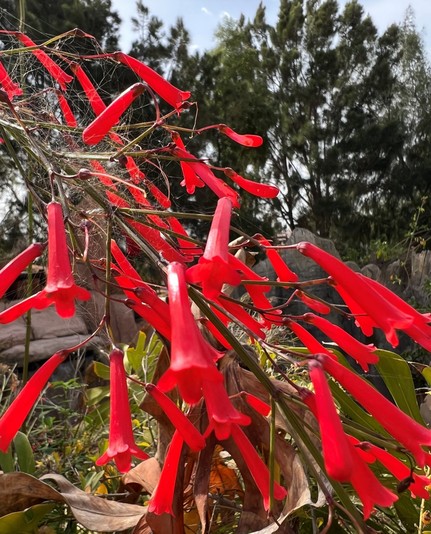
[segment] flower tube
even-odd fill
[[[122,351],[118,349],[114,349],[110,355],[110,416],[109,439],[108,449],[97,460],[95,464],[101,466],[113,459],[117,467],[120,472],[126,472],[130,470],[131,466],[131,459],[132,455],[142,460],[146,460],[149,456],[135,444],[132,427],[130,407],[129,402],[126,376],[123,361],[124,355]]]

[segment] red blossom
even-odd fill
[[[295,296],[297,297],[312,310],[318,313],[325,314],[329,314],[331,310],[329,306],[326,304],[309,296],[300,290],[295,290]]]
[[[203,384],[203,392],[209,421],[209,425],[205,435],[207,435],[213,430],[218,440],[224,440],[229,438],[231,431],[233,425],[247,425],[251,423],[251,418],[235,409],[231,402],[224,386],[223,382],[205,382]]]
[[[110,416],[109,439],[108,448],[105,453],[97,459],[96,464],[100,466],[105,464],[113,459],[120,473],[130,471],[132,455],[142,460],[146,460],[149,456],[135,444],[132,427],[131,416],[128,394],[126,375],[123,362],[124,355],[122,351],[118,349],[114,349],[110,355]]]
[[[167,261],[185,263],[188,259],[167,242],[161,235],[159,231],[131,218],[128,222],[137,232],[141,238],[145,241],[158,253]]]
[[[202,284],[203,294],[210,299],[218,298],[224,284],[237,285],[241,282],[241,278],[237,271],[229,264],[228,257],[228,249],[230,225],[232,206],[230,199],[226,198],[219,199],[215,213],[212,222],[207,242],[203,256],[199,259],[198,264],[188,269],[186,275],[189,282]]]
[[[118,123],[122,114],[128,109],[135,99],[145,91],[145,86],[141,83],[136,83],[124,91],[108,106],[101,112],[91,124],[84,129],[82,136],[84,142],[88,145],[95,145],[101,141],[112,127]]]
[[[224,168],[224,174],[245,191],[255,196],[262,198],[276,198],[280,191],[278,187],[274,186],[253,181],[245,178],[241,176],[230,168]]]
[[[66,84],[70,83],[73,78],[69,75],[56,63],[42,50],[38,49],[35,49],[31,51],[37,58],[39,61],[56,81],[58,82],[62,90],[66,92]],[[27,36],[18,31],[16,35],[19,40],[27,47],[37,47],[36,43]]]
[[[389,289],[376,281],[361,275],[360,275],[373,289],[389,302],[403,312],[412,316],[413,318],[413,323],[407,327],[403,329],[405,333],[418,343],[423,346],[426,350],[431,351],[431,328],[429,324],[430,320],[428,316],[419,312],[398,296]]]
[[[356,374],[334,360],[323,355],[318,355],[326,372],[330,374],[336,380],[397,440],[414,455],[418,465],[422,467],[428,460],[428,456],[422,448],[422,446],[431,446],[431,431],[419,424],[398,408],[393,403],[387,399],[365,380]]]
[[[75,63],[71,63],[70,67],[72,71],[75,75],[79,82],[86,95],[91,106],[96,116],[100,115],[106,108],[106,106],[96,89],[85,72],[79,64]]]
[[[183,163],[193,171],[219,198],[228,197],[232,202],[233,207],[239,208],[239,194],[231,188],[224,182],[215,176],[206,163],[200,161],[194,156],[182,148],[177,147],[173,149],[173,154],[184,160]]]
[[[314,387],[317,413],[315,414],[319,424],[325,467],[329,476],[338,481],[345,482],[349,480],[351,475],[351,471],[355,468],[352,457],[350,444],[344,431],[339,417],[337,413],[331,393],[321,364],[314,360],[309,361],[309,374]]]
[[[61,351],[56,353],[47,360],[31,377],[5,412],[0,419],[0,450],[4,452],[8,450],[10,444],[24,422],[56,368],[67,358],[68,351]]]
[[[353,459],[354,467],[351,472],[350,482],[357,493],[363,504],[363,513],[365,521],[369,518],[375,505],[384,507],[388,507],[398,500],[397,496],[384,486],[380,482],[357,452],[354,446],[350,443],[351,452]]]
[[[283,321],[296,335],[300,341],[304,344],[311,354],[325,354],[330,357],[336,359],[336,356],[328,350],[308,331],[302,326],[296,322],[288,318]]]
[[[167,222],[168,222],[171,229],[179,235],[179,236],[176,236],[181,252],[190,256],[201,255],[203,252],[202,248],[201,248],[192,241],[187,240],[180,237],[181,236],[190,237],[186,230],[182,224],[177,218],[173,217],[169,217]]]
[[[179,111],[182,107],[184,102],[189,98],[191,93],[187,91],[181,91],[166,80],[155,71],[140,61],[122,52],[116,52],[114,55],[115,59],[127,66],[136,74],[146,82],[153,90],[157,94],[164,100],[173,107]]]
[[[73,113],[71,108],[64,95],[59,91],[57,91],[57,98],[59,102],[66,124],[71,127],[76,128],[78,125],[77,119]]]
[[[126,305],[142,317],[161,335],[169,341],[171,337],[171,328],[169,316],[169,307],[167,303],[161,300],[151,288],[147,289],[146,284],[137,287],[136,283],[125,276],[115,276],[115,281],[122,289],[127,297]]]
[[[161,391],[158,387],[153,384],[146,384],[146,390],[156,401],[163,410],[164,413],[175,427],[182,437],[185,443],[194,451],[199,451],[205,447],[205,439],[199,432],[191,422],[171,399]]]
[[[259,339],[265,339],[265,334],[262,329],[262,325],[257,321],[238,303],[222,298],[218,298],[213,300],[218,304],[245,326]],[[230,321],[230,319],[216,308],[211,308],[214,312],[222,321],[226,326]],[[223,292],[220,296],[224,296]]]
[[[23,90],[19,86],[19,85],[13,82],[3,64],[0,61],[0,85],[6,92],[10,101],[12,101],[15,96],[20,96],[23,94]]]
[[[344,288],[337,283],[333,283],[332,285],[339,294],[345,303],[348,307],[355,320],[355,324],[359,327],[365,336],[369,337],[373,335],[373,329],[379,327],[375,322],[360,306],[350,295]]]
[[[265,247],[265,251],[266,254],[274,270],[277,275],[277,282],[295,282],[299,280],[299,277],[289,268],[280,255],[277,250],[270,248],[266,248],[272,245],[265,237],[260,234],[257,234],[253,236],[261,244]]]
[[[163,391],[168,391],[177,385],[181,395],[186,403],[195,404],[201,399],[203,384],[208,381],[212,384],[223,382],[223,377],[214,363],[223,355],[209,345],[202,336],[191,312],[187,289],[184,266],[174,261],[168,265],[168,289],[171,324],[171,362],[169,368],[160,379],[157,385]]]
[[[126,167],[132,179],[135,184],[144,183],[145,185],[152,195],[160,205],[165,208],[169,208],[171,206],[171,202],[169,198],[149,180],[146,176],[141,170],[132,157],[128,156],[126,158]],[[162,221],[161,226],[164,227],[166,226]],[[158,217],[159,221],[162,220]]]
[[[26,267],[42,254],[46,246],[45,244],[35,243],[26,248],[26,249],[13,259],[0,270],[0,297],[1,299],[7,290],[18,277]]]
[[[68,318],[75,314],[75,299],[82,300],[87,300],[91,298],[91,294],[85,289],[75,284],[70,262],[67,244],[61,204],[52,202],[47,205],[48,219],[48,253],[47,284],[43,290],[0,313],[0,323],[8,323],[13,321],[33,307],[37,309],[43,309],[54,304],[59,317]]]
[[[176,483],[178,468],[183,446],[183,438],[177,429],[173,436],[166,455],[165,460],[159,481],[148,505],[148,512],[159,515],[165,513],[173,515],[172,505]]]
[[[377,363],[379,359],[377,354],[375,353],[376,348],[373,344],[366,345],[360,342],[341,328],[335,325],[326,319],[311,313],[308,313],[303,316],[303,320],[315,326],[336,343],[342,349],[356,360],[361,366],[366,373],[368,370],[368,365],[371,364]]]
[[[413,321],[413,317],[397,308],[379,294],[357,273],[356,273],[340,260],[313,244],[306,242],[302,242],[296,245],[297,250],[306,256],[312,259],[326,271],[343,289],[372,319],[384,332],[388,341],[394,346],[398,345],[398,340],[395,329],[404,329],[411,325]]]
[[[264,506],[265,510],[269,510],[270,502],[270,474],[267,467],[241,428],[237,425],[233,423],[231,430],[232,436],[257,486],[263,498]],[[287,494],[286,490],[276,482],[274,482],[274,496],[276,500],[281,500],[285,498]]]
[[[244,393],[244,396],[247,403],[256,411],[263,416],[266,417],[270,414],[271,410],[271,407],[265,402],[261,400],[261,399],[250,393]]]
[[[190,194],[194,194],[196,186],[200,188],[205,186],[205,184],[187,163],[183,161],[180,161],[180,164],[184,179],[181,183],[181,186],[185,186],[188,193]],[[185,146],[180,136],[177,132],[173,131],[172,130],[171,135],[174,142],[177,147],[185,151]]]
[[[224,134],[231,139],[239,144],[249,147],[255,147],[253,148],[259,147],[263,144],[263,140],[261,136],[253,134],[239,134],[225,124],[221,124],[217,126],[220,132]]]
[[[262,317],[262,323],[267,327],[271,327],[272,324],[279,324],[280,322],[279,316],[283,312],[280,310],[272,310],[272,304],[264,294],[270,290],[270,286],[268,285],[248,284],[243,282],[243,284],[253,302],[254,306],[259,309],[259,312]],[[258,275],[238,258],[231,254],[229,254],[228,259],[232,267],[242,273],[241,278],[248,280],[253,280],[261,282],[267,281],[267,278],[264,278]],[[264,312],[267,310],[271,310],[267,313]]]
[[[386,467],[386,468],[397,480],[402,481],[412,478],[408,488],[413,498],[418,497],[424,499],[429,499],[430,495],[426,487],[431,484],[431,480],[425,476],[419,475],[411,471],[411,469],[400,460],[385,450],[367,442],[360,442],[356,446],[371,455]]]

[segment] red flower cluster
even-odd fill
[[[62,317],[67,318],[73,316],[75,312],[75,299],[82,300],[88,300],[91,296],[87,290],[75,284],[70,262],[67,244],[61,204],[52,201],[47,207],[48,221],[48,264],[47,283],[44,289],[32,296],[14,305],[0,313],[0,324],[12,322],[32,308],[43,309],[51,305],[55,305],[57,313]]]

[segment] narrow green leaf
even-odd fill
[[[429,386],[431,386],[431,367],[426,366],[426,367],[423,368],[421,372],[426,381]]]
[[[330,380],[329,383],[332,394],[339,405],[342,413],[354,421],[375,432],[382,433],[386,433],[375,419],[364,410],[333,380]]]
[[[376,366],[395,402],[397,406],[411,417],[420,423],[424,424],[423,420],[420,414],[414,384],[409,365],[402,357],[390,351],[378,349],[377,353],[379,357],[379,361]]]
[[[30,443],[27,436],[23,433],[19,431],[15,437],[13,441],[14,448],[16,453],[17,457],[18,464],[20,471],[29,474],[33,474],[35,471],[35,460],[33,451]]]
[[[0,451],[0,466],[1,470],[5,473],[13,472],[15,469],[15,465],[14,458],[13,456],[11,447],[10,446],[8,450],[9,451],[5,452]]]

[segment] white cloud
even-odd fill
[[[205,7],[201,7],[201,11],[205,14],[209,16],[213,16],[213,14],[210,10]]]

